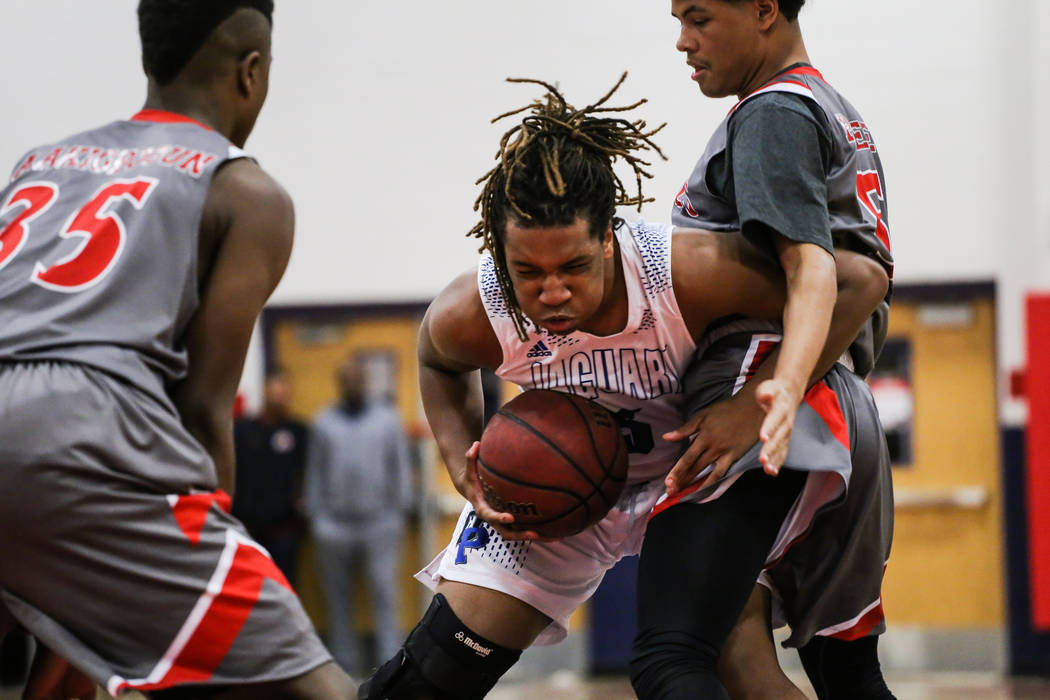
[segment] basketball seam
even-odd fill
[[[607,497],[601,487],[607,481],[611,479],[608,466],[599,451],[592,426],[581,406],[570,398],[570,403],[573,409],[577,413],[586,429],[591,445],[594,456],[601,468],[604,477],[599,484],[592,484],[603,501],[611,508],[616,503]],[[621,440],[618,439],[614,458],[619,455],[620,445]],[[618,432],[619,428],[614,419],[610,419]],[[598,407],[605,411],[600,405]]]
[[[589,484],[596,490],[599,489],[599,485],[594,482],[587,473],[576,464],[576,461],[563,451],[557,444],[553,442],[542,433],[525,421],[512,413],[499,409],[498,414],[505,418],[512,421],[527,430],[549,447],[560,456]]]
[[[532,482],[526,481],[507,475],[499,470],[492,467],[485,463],[479,454],[477,460],[480,465],[484,467],[487,471],[512,484],[533,489],[565,494],[571,496],[581,502],[585,502],[586,498],[582,497],[574,491],[554,486],[543,485]]]
[[[622,452],[627,451],[626,441],[622,439],[617,441],[617,449],[613,459],[614,463],[618,462]],[[609,476],[610,479],[616,482],[626,482],[629,469],[629,461],[628,463],[628,467],[625,471],[624,476],[620,478],[613,476]],[[629,453],[627,457],[628,461],[630,458]]]

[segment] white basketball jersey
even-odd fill
[[[672,288],[671,267],[672,226],[621,222],[615,230],[623,266],[629,307],[628,320],[622,332],[600,337],[579,330],[563,335],[532,329],[526,342],[520,340],[498,284],[492,257],[483,253],[478,272],[478,285],[485,309],[502,348],[503,360],[495,374],[525,390],[541,388],[567,392],[598,402],[614,414],[623,431],[630,453],[629,484],[664,476],[675,462],[685,445],[663,440],[660,435],[682,424],[684,405],[681,378],[696,346],[683,320]]]

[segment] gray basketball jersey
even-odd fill
[[[677,195],[672,210],[672,221],[677,226],[702,228],[715,231],[738,231],[741,225],[735,205],[709,188],[708,171],[712,161],[727,150],[729,124],[741,105],[769,92],[791,93],[813,102],[822,110],[830,127],[832,146],[826,178],[828,211],[833,244],[837,247],[858,251],[875,257],[892,277],[893,261],[890,250],[885,180],[882,164],[873,138],[862,117],[848,101],[826,82],[818,71],[810,66],[799,65],[778,75],[770,82],[738,102],[715,131],[692,173]],[[856,370],[864,375],[871,369],[884,341],[888,314],[888,303],[883,303],[851,349]]]
[[[0,196],[0,361],[62,360],[97,367],[166,401],[166,387],[185,375],[187,359],[181,336],[198,304],[198,230],[212,176],[224,161],[245,155],[222,135],[186,117],[157,110],[144,110],[128,120],[115,122],[30,151],[18,164]]]

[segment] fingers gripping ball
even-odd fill
[[[626,481],[628,457],[626,444],[612,414],[594,402],[565,393],[547,390],[528,390],[509,401],[491,419],[482,436],[477,460],[479,481],[486,501],[495,509],[515,514],[515,527],[534,531],[543,537],[558,538],[574,534],[603,518],[618,499]]]

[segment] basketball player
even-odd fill
[[[801,0],[672,0],[672,14],[682,23],[678,43],[703,93],[714,98],[735,94],[741,99],[716,131],[697,167],[676,198],[672,219],[677,225],[741,233],[776,253],[787,276],[803,284],[789,287],[784,323],[786,339],[792,337],[792,308],[816,309],[802,320],[813,324],[834,297],[823,285],[803,283],[820,277],[832,248],[857,250],[880,262],[891,275],[883,170],[873,140],[859,113],[811,68],[797,21]],[[888,459],[881,439],[863,433],[853,441],[854,467],[846,504],[818,519],[812,533],[763,578],[777,593],[778,617],[793,627],[788,644],[797,647],[820,698],[890,698],[877,660],[877,634],[884,629],[880,589],[892,531],[892,494]],[[704,341],[708,349],[686,376],[690,421],[668,437],[681,439],[699,433],[667,480],[672,495],[704,466],[715,463],[708,476],[688,488],[695,489],[716,478],[751,446],[763,416],[753,398],[776,363],[770,358],[734,399],[697,411],[740,388],[725,380],[724,366],[739,366],[750,349],[780,330],[759,323],[736,323]],[[661,545],[669,536],[710,531],[702,507],[691,506],[653,520],[643,560],[639,597],[642,609],[635,675],[648,676],[647,683],[665,667],[669,685],[689,683],[682,669],[713,662],[703,651],[680,645],[660,652],[661,639],[706,643],[716,627],[689,628],[688,602],[698,596],[695,586],[670,596],[663,584],[668,566],[681,576],[682,550]],[[768,624],[739,623],[729,641],[735,665],[723,660],[721,674],[732,689],[743,678],[751,686],[764,681],[754,673],[754,653],[768,653]],[[888,308],[884,301],[842,362],[865,375],[881,348]],[[779,674],[767,679],[765,697],[788,697],[788,679]],[[769,596],[763,587],[747,608],[764,618]],[[659,602],[650,596],[659,588]]]
[[[2,601],[16,619],[54,653],[29,685],[29,697],[65,697],[74,686],[63,658],[114,695],[131,688],[165,697],[350,698],[355,690],[321,644],[296,596],[269,556],[228,513],[233,479],[232,406],[255,316],[282,275],[293,239],[293,208],[287,193],[242,150],[266,96],[270,63],[272,0],[140,0],[138,15],[148,89],[144,109],[133,116],[33,149],[16,165],[10,182],[0,193],[0,533]]]
[[[438,593],[401,650],[362,685],[359,698],[482,698],[530,644],[553,644],[564,637],[570,613],[592,594],[604,574],[619,558],[638,551],[650,511],[665,491],[663,480],[681,449],[658,436],[679,423],[684,407],[680,381],[702,335],[718,320],[738,313],[777,320],[783,312],[784,276],[741,237],[702,232],[679,232],[668,226],[624,222],[614,216],[616,204],[640,205],[644,162],[638,152],[653,145],[642,121],[631,122],[608,113],[629,110],[604,106],[614,90],[594,104],[576,111],[553,86],[541,82],[548,94],[528,108],[529,114],[501,139],[500,164],[486,175],[479,201],[483,220],[472,231],[485,242],[479,269],[460,276],[435,299],[423,321],[419,342],[421,394],[427,415],[454,484],[468,500],[447,549],[416,577]],[[604,520],[572,537],[540,542],[534,532],[515,530],[513,514],[495,511],[483,498],[476,476],[477,441],[483,428],[479,368],[487,368],[522,387],[561,390],[594,399],[618,416],[631,453],[627,487]],[[819,372],[830,367],[885,293],[886,275],[877,262],[846,252],[838,258],[842,287]],[[813,473],[819,485],[796,500],[809,512],[840,496],[849,470],[848,455]],[[762,517],[779,523],[807,480],[806,473],[786,468],[778,480],[796,487],[779,511]],[[632,166],[640,187],[636,196],[627,193],[611,167],[617,156]],[[809,379],[787,376],[778,365],[777,381],[806,383]],[[745,599],[757,574],[742,587]],[[820,395],[835,397],[826,383]],[[847,390],[835,376],[830,385]]]

